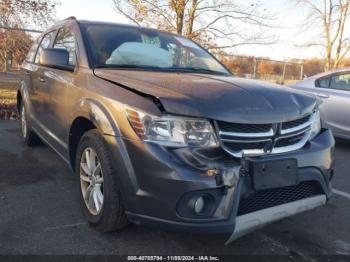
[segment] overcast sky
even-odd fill
[[[301,32],[305,13],[303,10],[295,8],[291,0],[260,0],[259,3],[263,6],[270,12],[275,14],[276,19],[274,23],[277,27],[269,29],[271,34],[275,35],[278,39],[278,43],[273,45],[265,46],[245,46],[230,50],[225,50],[231,53],[242,55],[267,56],[276,59],[298,58],[300,59],[309,58],[317,56],[322,56],[321,49],[314,47],[306,49],[298,46],[306,40],[313,37],[312,32]],[[74,16],[80,19],[125,23],[129,23],[127,19],[120,15],[114,10],[112,0],[60,0],[61,4],[57,7],[57,15],[60,20],[70,16]],[[253,0],[235,0],[245,6],[258,1]]]

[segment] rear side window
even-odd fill
[[[35,59],[35,63],[39,63],[40,56],[43,50],[44,49],[49,47],[54,37],[54,31],[51,32],[47,34],[43,37],[37,52]]]
[[[59,32],[55,41],[53,48],[61,49],[65,49],[68,51],[69,55],[69,65],[75,66],[76,64],[76,44],[74,35],[72,33],[69,29],[65,28],[61,28],[59,31]]]
[[[346,74],[337,75],[332,77],[330,85],[330,88],[335,89],[339,89],[346,90],[350,91],[350,73],[346,73]]]

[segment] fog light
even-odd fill
[[[194,211],[198,214],[202,213],[202,212],[204,209],[204,199],[203,197],[199,197],[196,201],[194,207]]]
[[[215,168],[207,170],[206,174],[208,174],[206,175],[210,177],[218,175],[220,172],[217,168]]]

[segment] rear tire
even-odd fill
[[[76,157],[75,171],[79,178],[79,196],[84,215],[88,222],[99,231],[104,232],[109,232],[121,229],[125,227],[129,224],[124,208],[122,204],[121,195],[118,185],[118,171],[113,168],[111,157],[105,141],[99,132],[95,129],[87,132],[82,136],[78,146]]]
[[[41,142],[39,138],[36,134],[31,128],[29,124],[26,109],[24,103],[21,103],[20,110],[20,115],[21,129],[21,133],[24,144],[31,147],[37,145]]]

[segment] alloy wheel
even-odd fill
[[[25,139],[27,135],[27,122],[26,117],[25,106],[23,105],[21,109],[21,125],[22,135]]]
[[[100,161],[95,150],[89,147],[83,151],[80,163],[80,175],[81,191],[87,208],[92,215],[97,215],[102,211],[104,197],[103,192],[103,177],[101,165]]]

